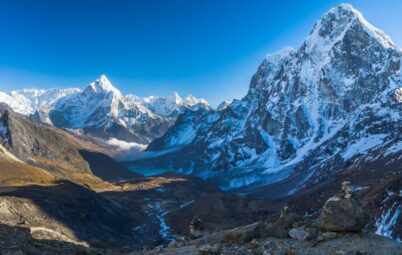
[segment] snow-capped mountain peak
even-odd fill
[[[62,89],[56,88],[54,89],[43,90],[29,89],[25,89],[17,91],[12,91],[10,94],[12,95],[19,94],[23,96],[29,100],[34,112],[35,111],[40,110],[44,107],[52,105],[57,101],[62,98],[68,95],[75,94],[81,92],[81,90],[77,88],[70,88]]]
[[[362,33],[366,33],[370,35],[370,37],[375,38],[380,45],[385,48],[397,48],[388,35],[368,22],[360,12],[355,9],[349,4],[340,4],[340,5],[331,9],[318,21],[316,23],[313,29],[305,42],[306,48],[305,46],[306,53],[319,55],[323,55],[321,59],[340,41],[342,41],[347,34],[357,35]],[[356,40],[359,37],[353,36]]]
[[[90,84],[87,88],[97,93],[107,93],[112,92],[115,96],[120,97],[122,96],[121,92],[116,88],[113,85],[107,77],[106,75],[102,74],[98,79],[91,83]]]
[[[209,104],[202,98],[196,98],[190,94],[190,95],[185,98],[184,103],[190,106],[194,106],[198,104],[202,104],[207,105]]]
[[[362,14],[362,13],[355,9],[352,5],[345,3],[346,4],[341,4],[337,7],[330,10],[329,13],[339,14],[340,11],[346,13],[350,13],[354,18],[356,20],[362,25],[363,25],[367,32],[371,33],[372,35],[373,36],[377,38],[385,48],[397,48],[395,44],[393,42],[390,37],[381,30],[377,28],[367,21]]]
[[[166,97],[157,97],[153,96],[149,97],[143,99],[144,104],[153,112],[160,115],[165,116],[176,117],[186,109],[194,110],[198,110],[200,108],[209,109],[211,108],[206,100],[199,98],[195,98],[194,96],[190,95],[183,99],[177,92],[173,92],[172,94]]]
[[[196,174],[204,178],[212,178],[225,189],[240,189],[244,190],[281,181],[292,175],[293,187],[301,186],[312,176],[319,178],[342,168],[346,161],[370,149],[399,141],[401,126],[401,84],[402,53],[385,34],[368,23],[359,12],[349,5],[343,4],[329,11],[319,20],[306,40],[296,52],[288,48],[267,56],[252,78],[249,91],[243,99],[232,102],[229,110],[219,111],[208,114],[197,112],[190,113],[184,118],[179,118],[175,125],[162,137],[151,143],[147,150],[161,150],[172,149],[172,139],[185,136],[191,137],[191,143],[177,145],[175,152],[152,161],[161,161],[170,168],[176,169],[180,172]],[[197,155],[196,161],[192,155]]]
[[[185,100],[190,104],[195,104],[197,99],[195,98],[194,98],[191,94],[187,96]]]
[[[181,104],[183,101],[182,97],[178,94],[179,93],[175,91],[169,96],[168,97],[168,98],[170,101],[175,103],[176,104]]]

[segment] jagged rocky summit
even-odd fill
[[[271,184],[272,189],[264,195],[270,197],[291,195],[302,188],[332,177],[339,170],[367,162],[389,161],[393,169],[400,173],[402,144],[402,125],[401,118],[402,110],[401,51],[386,34],[368,23],[360,13],[347,3],[329,10],[318,22],[298,50],[287,48],[266,57],[251,80],[249,91],[243,99],[234,101],[223,110],[211,112],[202,110],[183,113],[163,137],[154,140],[146,150],[158,152],[158,157],[149,160],[145,159],[132,163],[138,166],[174,169],[182,173],[192,173],[215,182],[223,189],[249,193]]]

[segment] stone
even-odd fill
[[[254,244],[258,244],[257,238],[261,237],[261,235],[264,226],[262,222],[257,222],[252,224],[235,228],[231,230],[225,232],[222,237],[222,242],[230,242],[241,243],[252,242],[254,239]]]
[[[345,252],[341,251],[336,251],[332,254],[330,255],[345,255]]]
[[[289,233],[288,233],[290,237],[299,241],[305,241],[310,235],[310,233],[306,230],[304,228],[300,227],[301,228],[293,228],[289,230]]]
[[[351,184],[352,183],[348,181],[344,181],[343,183],[342,181],[341,187],[342,197],[348,199],[353,197],[353,188]]]
[[[206,233],[204,225],[200,218],[199,219],[196,215],[192,220],[190,224],[190,237],[194,239],[200,238],[201,237],[205,235]]]
[[[369,222],[370,216],[368,210],[366,210],[366,205],[364,201],[360,199],[354,198],[352,194],[352,188],[350,182],[342,182],[342,195],[329,198],[323,207],[323,208],[318,220],[318,224],[320,229],[326,232],[330,231],[341,232],[345,232],[349,231],[354,232],[360,232]]]
[[[168,247],[169,248],[177,247],[176,246],[176,242],[177,241],[173,240],[169,242]]]
[[[164,246],[162,245],[158,245],[160,246],[156,246],[153,250],[157,252],[159,252],[163,250],[164,248]]]
[[[207,244],[205,245],[200,247],[198,253],[198,255],[218,255],[220,251],[220,249],[218,245],[211,245]]]
[[[288,207],[284,207],[281,211],[281,214],[279,218],[273,222],[267,224],[265,234],[268,236],[272,237],[285,238],[288,236],[288,232],[293,226],[296,223],[300,220],[300,217],[296,214],[290,211]]]
[[[337,233],[335,232],[324,232],[322,235],[322,236],[324,240],[328,240],[335,239],[337,237]]]

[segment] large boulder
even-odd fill
[[[290,237],[299,241],[303,241],[307,240],[307,239],[310,235],[310,233],[306,230],[304,228],[298,227],[300,228],[293,228],[289,231],[289,235]]]
[[[207,232],[206,231],[203,223],[199,217],[195,216],[190,223],[190,228],[189,226],[190,232],[190,237],[193,239],[199,238],[205,235],[206,235]]]
[[[326,231],[332,231],[341,232],[345,231],[360,232],[369,222],[370,216],[364,201],[359,199],[355,198],[348,187],[351,183],[343,183],[342,188],[342,194],[339,196],[332,197],[325,203],[318,221],[320,229]]]

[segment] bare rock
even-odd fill
[[[348,231],[359,232],[363,229],[365,225],[369,223],[369,212],[365,209],[365,204],[362,200],[358,199],[352,198],[351,193],[346,193],[345,191],[345,196],[341,197],[336,196],[329,199],[325,204],[322,211],[318,221],[320,229],[327,231],[332,231],[341,232]],[[347,192],[349,192],[347,186],[342,185],[342,190],[345,188]]]
[[[305,241],[310,236],[309,232],[304,229],[305,228],[300,227],[298,228],[292,228],[288,233],[291,238],[301,241]]]
[[[323,239],[325,240],[329,240],[333,239],[337,237],[337,233],[335,232],[324,232],[322,235]]]
[[[206,244],[208,245],[201,246],[198,252],[198,255],[218,255],[220,250],[219,246],[217,245],[212,245]]]
[[[294,224],[300,220],[300,217],[296,214],[290,211],[288,207],[284,207],[281,211],[281,214],[279,218],[275,221],[267,224],[265,234],[268,236],[272,237],[285,238],[288,236],[288,232],[290,228],[292,228]]]
[[[206,233],[206,231],[203,223],[200,218],[199,219],[196,215],[192,220],[190,224],[190,237],[194,239],[199,238],[205,235]]]
[[[262,222],[257,222],[252,224],[235,228],[231,230],[226,231],[223,235],[222,238],[222,242],[228,242],[243,243],[250,242],[255,239],[261,237],[261,234],[264,226]]]

